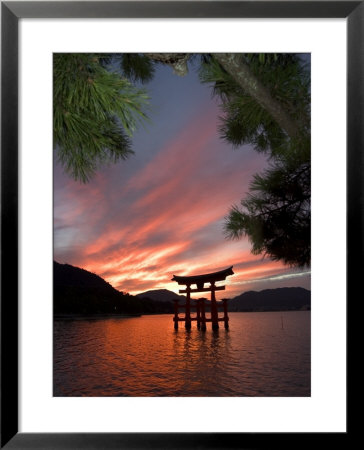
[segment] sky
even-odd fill
[[[310,289],[310,271],[306,269],[295,269],[250,253],[251,245],[247,238],[228,240],[224,233],[225,218],[231,206],[236,205],[246,196],[254,174],[262,171],[267,165],[266,157],[256,152],[249,146],[242,146],[236,149],[220,138],[218,131],[220,113],[217,100],[211,97],[211,87],[200,83],[195,67],[191,67],[188,76],[179,77],[168,67],[160,65],[153,80],[145,86],[150,97],[149,122],[141,127],[132,137],[134,154],[128,160],[102,167],[91,181],[85,185],[75,181],[65,174],[55,155],[54,162],[54,260],[60,263],[67,263],[96,273],[117,289],[134,295],[152,289],[168,289],[175,292],[181,287],[170,280],[175,275],[195,275],[218,271],[233,266],[234,275],[227,278],[225,291],[219,291],[219,298],[233,297],[245,291],[297,286]]]

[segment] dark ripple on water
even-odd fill
[[[54,396],[195,396],[310,396],[310,311],[279,313],[230,313],[230,331],[221,328],[217,333],[209,329],[204,333],[195,328],[187,332],[182,326],[177,332],[173,328],[172,318],[168,315],[146,316],[135,318],[114,318],[86,321],[55,320],[54,325]],[[284,316],[284,330],[280,317]]]

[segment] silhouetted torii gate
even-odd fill
[[[186,289],[179,290],[179,293],[186,293],[186,305],[179,305],[177,300],[175,300],[175,305],[174,328],[178,330],[178,322],[183,321],[185,322],[185,329],[191,329],[191,321],[197,321],[197,327],[206,330],[206,322],[212,322],[212,329],[215,330],[219,328],[218,321],[224,321],[225,328],[228,329],[227,299],[223,299],[224,315],[223,319],[218,317],[218,307],[214,291],[225,290],[225,286],[215,286],[216,282],[225,280],[227,276],[233,275],[232,266],[222,271],[207,274],[192,276],[173,276],[172,281],[176,281],[180,285],[186,285]],[[211,318],[206,318],[205,313],[205,306],[204,299],[196,300],[196,305],[191,305],[191,293],[204,292],[211,292]],[[178,308],[185,308],[185,318],[179,318],[178,316]],[[196,317],[191,317],[191,306],[196,308]],[[204,283],[210,283],[210,286],[204,287]],[[195,284],[197,288],[191,289],[191,285]]]

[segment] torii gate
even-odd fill
[[[206,322],[212,322],[212,329],[216,331],[219,327],[218,321],[224,321],[225,328],[228,329],[227,299],[223,299],[224,315],[223,319],[218,317],[218,306],[216,302],[215,291],[225,290],[225,286],[215,286],[216,282],[225,280],[227,276],[233,275],[232,266],[222,271],[207,274],[192,276],[179,276],[173,275],[172,281],[176,281],[180,285],[186,285],[186,289],[179,290],[179,293],[186,293],[186,305],[178,305],[178,300],[175,300],[175,305],[174,328],[178,330],[178,322],[183,321],[185,322],[185,329],[191,329],[191,321],[197,321],[197,327],[206,330]],[[206,318],[205,313],[205,306],[204,299],[196,300],[196,305],[192,305],[192,307],[196,307],[196,317],[191,317],[191,299],[190,294],[200,292],[211,292],[211,318]],[[185,318],[178,318],[178,307],[185,307]],[[210,286],[204,287],[204,283],[210,283]],[[195,284],[197,288],[191,289],[191,285]]]

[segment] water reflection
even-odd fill
[[[230,329],[208,330],[203,332],[195,328],[174,330],[171,317],[167,315],[150,316],[128,319],[108,319],[88,321],[54,321],[54,396],[249,396],[253,395],[268,396],[310,396],[310,312],[285,312],[285,330],[281,329],[280,316],[274,313],[234,313],[230,315]]]

